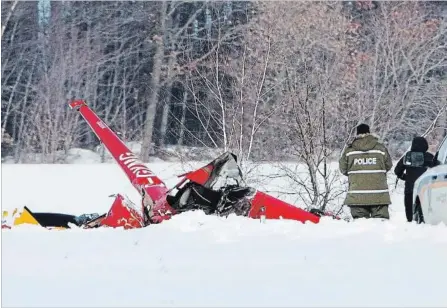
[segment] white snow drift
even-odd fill
[[[50,231],[32,226],[24,226],[2,232],[2,305],[10,307],[122,307],[179,306],[210,307],[251,306],[264,307],[331,306],[356,307],[373,306],[446,307],[445,282],[447,275],[447,227],[443,225],[436,226],[409,224],[405,222],[402,197],[399,189],[393,196],[391,220],[387,222],[367,220],[350,223],[325,219],[319,224],[303,224],[292,221],[269,221],[262,223],[258,220],[232,216],[226,219],[192,212],[176,216],[164,223],[137,230],[106,229]],[[136,202],[139,197],[116,164],[85,164],[81,165],[2,165],[2,209],[9,209],[26,205],[33,211],[56,211],[76,214],[107,211],[112,201],[107,195],[120,192],[126,194]],[[179,165],[164,163],[150,166],[172,186],[176,181],[175,174],[181,170]]]

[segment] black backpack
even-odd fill
[[[408,167],[424,167],[425,163],[425,157],[423,152],[409,151],[404,156],[403,164]]]

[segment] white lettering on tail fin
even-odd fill
[[[128,167],[131,172],[136,175],[137,178],[148,178],[154,176],[155,176],[143,163],[141,160],[132,153],[127,152],[123,154],[120,154],[119,159],[124,165]]]
[[[105,123],[102,121],[98,121],[97,124],[100,128],[105,129],[106,127]]]

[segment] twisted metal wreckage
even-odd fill
[[[124,172],[129,180],[142,197],[140,205],[135,204],[121,194],[116,194],[110,210],[102,215],[96,214],[83,214],[79,216],[61,213],[46,213],[33,212],[25,206],[22,210],[15,210],[10,216],[5,211],[2,220],[2,228],[9,228],[22,224],[34,224],[50,229],[65,229],[75,226],[83,228],[112,227],[122,227],[126,229],[142,228],[153,224],[157,224],[185,211],[201,210],[210,215],[227,216],[231,214],[257,219],[286,219],[306,222],[319,223],[321,216],[329,216],[339,219],[331,213],[325,213],[315,209],[308,211],[287,203],[255,188],[244,185],[243,176],[237,162],[237,156],[227,151],[200,169],[179,175],[180,182],[169,190],[165,184],[159,177],[150,170],[88,106],[84,100],[75,100],[69,103],[70,108],[79,112]],[[12,217],[8,222],[7,216]]]

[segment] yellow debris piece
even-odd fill
[[[28,224],[39,225],[39,223],[37,221],[25,207],[23,211],[14,221],[14,224],[12,225]]]

